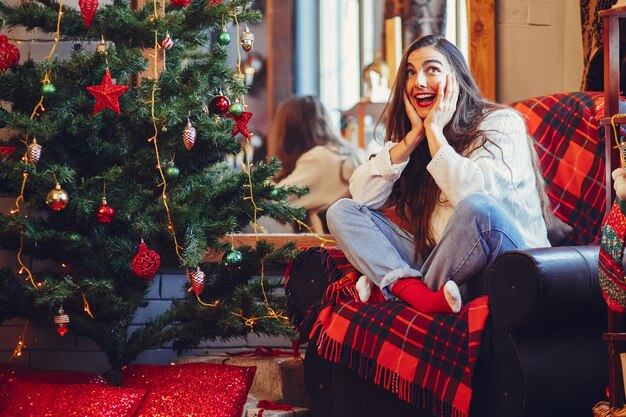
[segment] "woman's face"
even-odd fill
[[[413,51],[409,54],[407,62],[407,80],[405,88],[406,93],[410,101],[417,111],[420,118],[425,119],[437,98],[439,82],[443,83],[444,92],[445,90],[446,75],[452,71],[451,67],[445,56],[432,47],[428,46]]]

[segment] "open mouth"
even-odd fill
[[[436,96],[435,94],[419,94],[415,96],[414,95],[416,103],[418,107],[425,108],[431,106],[435,100]]]

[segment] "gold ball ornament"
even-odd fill
[[[103,39],[96,47],[96,52],[99,54],[106,54],[107,52],[107,46]]]
[[[28,161],[34,165],[36,165],[40,159],[42,148],[42,146],[37,143],[36,139],[33,139],[32,143],[28,145],[27,149],[27,153]]]
[[[46,203],[52,210],[59,211],[65,208],[69,202],[69,198],[67,192],[61,188],[60,184],[57,181],[55,188],[51,190],[48,193],[46,197]]]
[[[253,47],[254,40],[254,36],[249,30],[248,26],[246,24],[245,29],[245,30],[240,36],[240,43],[242,48],[245,52],[249,52]]]

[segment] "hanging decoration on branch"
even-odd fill
[[[165,172],[165,176],[169,179],[173,181],[177,180],[180,174],[180,172],[179,168],[175,165],[173,160],[169,161],[166,165]]]
[[[171,0],[171,5],[177,7],[184,7],[189,6],[192,2],[192,0]]]
[[[240,267],[243,260],[243,256],[241,252],[233,248],[232,248],[223,254],[222,262],[225,267],[230,270]]]
[[[105,41],[103,36],[102,35],[100,43],[96,46],[96,52],[99,54],[106,54],[107,52],[107,45]]]
[[[95,97],[96,101],[93,113],[94,115],[106,108],[112,109],[115,113],[120,114],[119,96],[121,96],[128,88],[128,86],[122,85],[117,85],[113,83],[110,73],[108,68],[107,68],[103,77],[100,85],[86,87],[89,92]]]
[[[240,43],[242,48],[245,52],[249,52],[253,47],[254,40],[254,36],[249,30],[248,26],[246,24],[245,26],[245,30],[240,36]]]
[[[106,197],[102,197],[102,203],[99,207],[97,211],[97,218],[100,223],[110,223],[115,215],[115,209],[108,205],[107,202]]]
[[[34,140],[27,146],[27,154],[28,162],[34,164],[32,165],[36,165],[39,161],[41,156],[42,149],[41,145],[37,143],[36,139],[32,139]]]
[[[68,205],[69,199],[68,195],[66,191],[62,189],[58,181],[57,182],[55,188],[49,191],[45,199],[46,203],[52,210],[59,211],[63,209]]]
[[[43,83],[43,84],[41,88],[41,93],[42,95],[47,97],[52,95],[56,92],[56,88],[55,87],[50,81]]]
[[[198,266],[196,271],[191,272],[189,275],[191,283],[191,287],[194,292],[198,297],[203,290],[205,285],[205,274]]]
[[[161,43],[161,47],[164,49],[168,50],[172,48],[174,44],[174,43],[169,33],[166,33],[166,34]]]
[[[89,28],[97,10],[99,4],[98,0],[79,0],[79,7],[84,21],[87,28]]]
[[[149,249],[142,239],[137,253],[131,263],[132,272],[139,277],[149,281],[154,277],[160,266],[160,257],[158,253]]]
[[[183,142],[185,146],[188,151],[194,146],[197,135],[196,130],[192,125],[189,119],[188,117],[188,119],[187,124],[183,130],[182,136]]]
[[[222,115],[227,113],[231,104],[229,99],[220,91],[220,93],[212,98],[210,104],[210,109],[213,113]]]
[[[235,125],[231,131],[231,136],[235,136],[240,133],[248,139],[250,135],[249,130],[247,125],[253,114],[252,112],[247,112],[243,111],[239,116],[234,116],[228,113],[228,117],[235,121]]]
[[[6,35],[2,34],[0,37],[0,72],[4,72],[4,71],[17,65],[20,59],[20,54],[19,49],[15,46],[9,43]]]
[[[70,321],[69,315],[65,314],[63,307],[61,307],[58,312],[58,314],[54,316],[54,325],[55,323],[57,333],[61,336],[63,336],[67,333],[68,329],[68,325]]]
[[[229,107],[229,112],[232,116],[236,116],[236,117],[240,116],[243,112],[244,108],[239,98],[237,98],[235,102],[232,103]]]
[[[4,160],[5,159],[6,159],[14,152],[16,148],[12,146],[0,146],[0,159]]]
[[[222,28],[222,32],[218,35],[217,40],[218,43],[223,46],[227,46],[230,42],[231,38],[229,34],[226,30],[226,28]]]

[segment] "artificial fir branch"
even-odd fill
[[[260,240],[254,248],[240,248],[245,261],[232,271],[221,265],[203,264],[207,249],[228,250],[224,237],[237,232],[254,220],[257,211],[282,221],[304,218],[304,210],[287,205],[287,196],[305,192],[297,187],[276,188],[270,181],[280,167],[277,160],[256,164],[250,173],[232,171],[223,160],[242,151],[240,139],[232,137],[233,120],[206,111],[213,96],[224,93],[234,100],[246,95],[248,86],[234,75],[237,70],[228,64],[227,48],[210,42],[223,23],[237,22],[257,22],[261,14],[250,8],[251,0],[236,0],[210,7],[207,0],[197,0],[184,9],[167,7],[165,15],[153,20],[151,2],[139,10],[131,10],[127,1],[116,0],[111,4],[100,6],[88,30],[78,9],[65,8],[60,29],[60,39],[77,43],[68,57],[50,59],[43,63],[28,61],[0,74],[0,99],[11,104],[11,112],[0,111],[0,125],[10,128],[7,143],[18,149],[0,164],[0,194],[15,197],[25,185],[20,211],[11,215],[0,214],[0,248],[20,252],[23,258],[52,266],[34,269],[32,279],[7,268],[0,271],[0,321],[15,317],[38,319],[50,323],[61,305],[71,318],[71,330],[94,341],[106,354],[112,368],[118,369],[146,349],[157,348],[172,340],[177,351],[192,348],[204,339],[227,339],[246,336],[251,330],[260,334],[293,336],[293,328],[269,312],[285,310],[280,281],[258,279],[261,264],[282,266],[298,252],[293,244],[279,249]],[[193,292],[133,332],[130,325],[137,310],[145,305],[151,283],[135,275],[130,266],[142,238],[160,255],[163,269],[177,268],[183,274],[200,266],[206,273],[206,286],[199,296],[214,306],[201,305]],[[59,3],[47,0],[35,0],[15,6],[0,1],[0,14],[8,27],[18,26],[55,33]],[[85,87],[99,85],[107,68],[117,84],[130,86],[119,98],[121,114],[105,109],[93,115],[94,99]],[[176,43],[167,53],[166,68],[156,80],[148,73],[136,84],[129,81],[147,68],[143,50],[154,48],[155,30],[161,37],[168,31]],[[71,199],[62,211],[52,211],[46,206],[46,196],[58,180]],[[165,184],[156,163],[157,157],[164,164],[174,158],[180,177]],[[106,201],[117,211],[111,223],[100,223],[95,216],[106,188]],[[42,147],[41,159],[36,165],[21,160],[34,137]],[[198,130],[194,148],[186,150],[181,138],[188,119]],[[107,55],[88,50],[81,41],[99,42],[104,35]],[[56,88],[56,93],[42,98],[42,80],[49,80]],[[181,248],[180,257],[175,251],[169,219]],[[168,213],[164,208],[162,187],[167,186]],[[252,186],[256,204],[244,199],[249,192]],[[191,50],[203,50],[188,61]],[[93,317],[83,310],[86,299]],[[149,140],[158,140],[158,151]],[[34,107],[42,99],[43,108]]]

